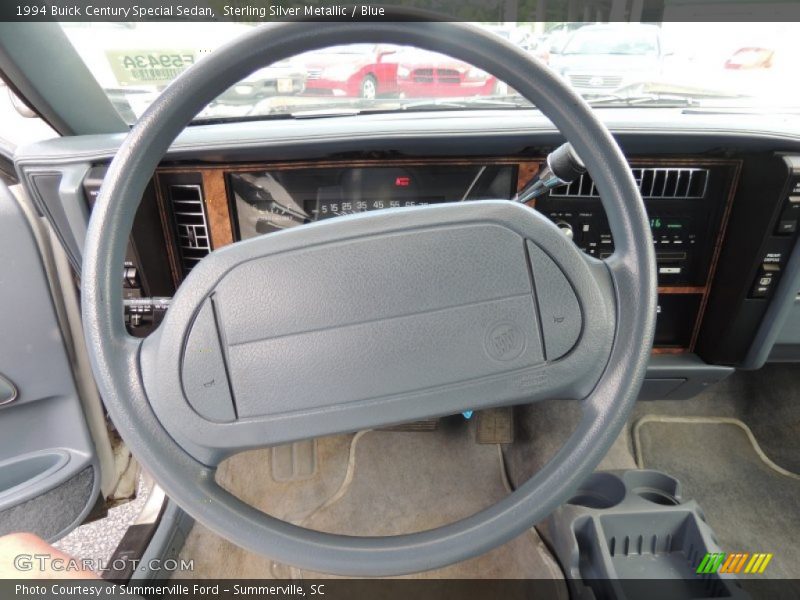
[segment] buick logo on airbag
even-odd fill
[[[485,345],[487,353],[494,359],[502,361],[508,361],[517,358],[523,351],[525,347],[525,336],[521,328],[511,321],[505,321],[494,324],[490,327],[485,339]]]

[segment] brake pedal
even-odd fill
[[[480,444],[509,444],[514,442],[514,419],[512,407],[497,408],[484,410],[476,412],[477,424],[476,442]]]
[[[301,481],[313,477],[317,468],[317,446],[315,438],[272,447],[271,452],[271,462],[272,480],[279,482]]]
[[[382,431],[409,432],[428,432],[437,430],[439,426],[440,418],[429,418],[422,420],[386,427],[379,429]]]

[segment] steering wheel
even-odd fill
[[[655,261],[650,231],[641,196],[619,147],[585,102],[544,66],[510,44],[466,24],[436,22],[294,23],[261,26],[214,52],[176,78],[133,127],[112,162],[91,215],[82,273],[83,323],[93,371],[111,418],[134,454],[173,500],[201,523],[239,546],[291,565],[322,572],[355,576],[397,575],[441,567],[483,553],[517,536],[564,502],[599,463],[626,422],[643,379],[652,342],[656,309]],[[153,173],[171,143],[197,113],[220,93],[258,68],[307,51],[341,44],[381,42],[415,46],[456,57],[504,80],[551,119],[579,154],[598,188],[616,245],[613,255],[603,261],[586,256],[549,221],[530,207],[501,199],[377,211],[332,219],[247,240],[213,252],[198,264],[180,286],[160,327],[142,342],[124,329],[120,274],[136,208]],[[531,402],[546,398],[582,399],[582,417],[574,434],[542,470],[499,502],[467,518],[435,529],[389,537],[358,537],[317,532],[273,518],[240,501],[214,482],[218,462],[241,450],[496,406]]]

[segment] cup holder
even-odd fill
[[[679,504],[678,500],[675,497],[665,493],[660,490],[644,488],[636,488],[632,491],[642,498],[657,505],[668,506],[674,506]]]
[[[680,494],[678,481],[668,475],[655,471],[642,470],[640,471],[629,471],[624,474],[625,481],[632,493],[651,503],[662,506],[675,506],[680,504]]]
[[[562,566],[572,598],[638,598],[646,594],[659,599],[674,598],[702,600],[737,599],[749,598],[736,581],[714,572],[699,577],[696,571],[703,555],[719,552],[719,544],[696,502],[683,496],[681,484],[674,478],[657,471],[638,469],[598,472],[587,478],[566,505],[558,508],[548,517],[540,530]]]
[[[610,473],[599,472],[591,475],[580,487],[574,496],[567,503],[592,509],[607,509],[615,506],[622,502],[626,494],[625,484],[617,476]]]

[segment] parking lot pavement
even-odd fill
[[[122,539],[127,529],[135,520],[141,511],[151,490],[141,476],[137,488],[137,497],[132,501],[109,510],[107,517],[81,526],[54,544],[56,548],[76,558],[92,560],[93,564],[103,564],[108,562]]]

